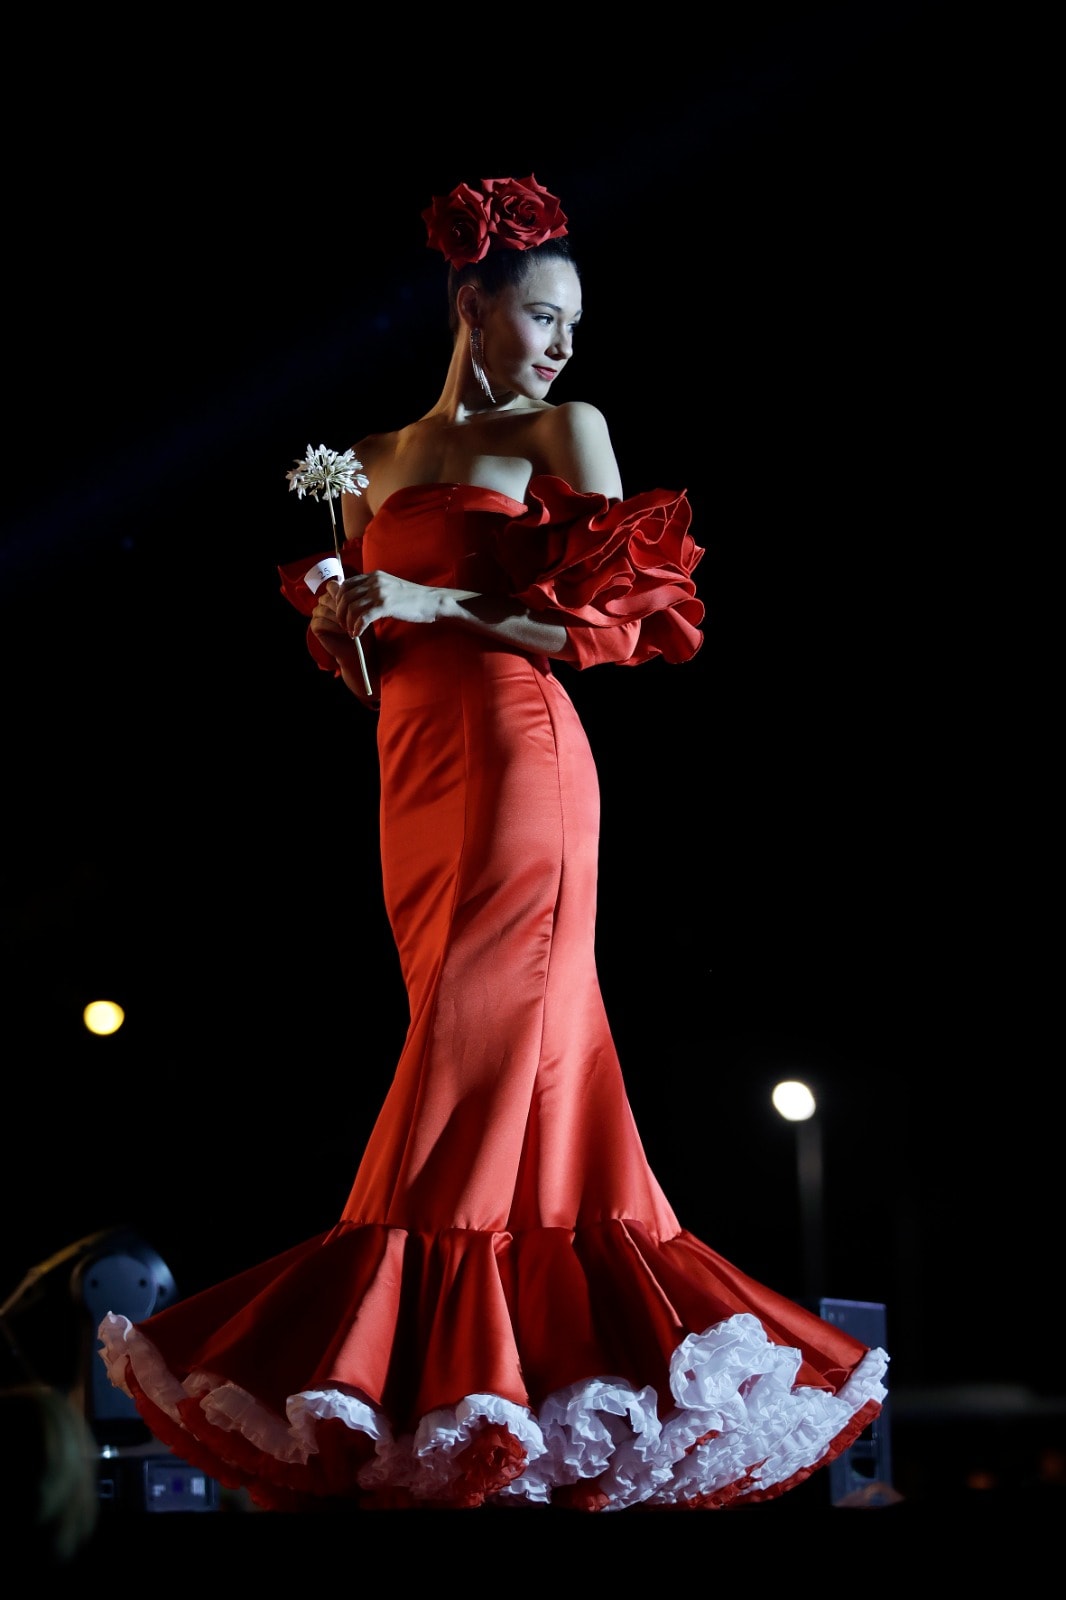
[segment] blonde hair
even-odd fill
[[[7,1525],[14,1540],[21,1541],[24,1553],[60,1566],[70,1562],[90,1539],[96,1527],[99,1509],[95,1469],[95,1444],[86,1419],[63,1392],[42,1382],[27,1382],[0,1390],[0,1486]]]

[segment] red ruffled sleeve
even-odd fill
[[[704,641],[700,628],[705,612],[691,575],[705,552],[690,536],[691,510],[686,491],[672,492],[656,489],[629,498],[612,500],[598,494],[577,494],[560,478],[544,476],[531,479],[525,513],[506,522],[499,532],[496,555],[510,581],[512,594],[535,611],[558,613],[569,634],[568,660],[579,669],[603,662],[637,665],[658,656],[675,663],[691,660]]]
[[[278,566],[281,593],[302,615],[310,617],[314,609],[316,590],[331,577],[338,577],[338,559],[335,552],[329,551],[302,558],[298,561]],[[362,571],[362,538],[346,541],[341,550],[340,565],[343,575],[347,576]],[[307,648],[319,667],[335,676],[340,676],[336,660],[320,643],[308,626],[306,637]]]

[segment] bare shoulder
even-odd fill
[[[363,471],[369,476],[372,470],[380,467],[382,463],[390,459],[396,448],[397,432],[387,432],[367,435],[352,447],[355,457],[362,465]]]
[[[609,439],[609,430],[605,416],[597,407],[588,402],[573,400],[546,407],[544,414],[549,426],[563,436],[592,441],[599,439]]]
[[[395,436],[388,434],[373,434],[365,437],[352,446],[352,452],[362,472],[368,478],[368,488],[357,494],[346,493],[341,496],[341,514],[346,540],[361,536],[376,507],[369,497],[373,494],[373,488],[381,471],[382,464],[391,458],[390,440],[394,440]]]
[[[584,401],[567,401],[547,409],[539,418],[548,472],[564,480],[580,493],[601,493],[612,498],[622,497],[622,488],[619,470],[606,418],[596,406]]]

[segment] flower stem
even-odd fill
[[[373,699],[374,695],[366,664],[364,653],[360,639],[356,637],[355,642],[364,688],[369,698]],[[326,497],[330,515],[335,553],[341,560],[341,547],[338,530],[333,508],[333,496],[327,491]]]

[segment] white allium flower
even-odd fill
[[[369,479],[362,471],[362,464],[350,449],[340,454],[321,444],[316,451],[308,443],[306,459],[296,461],[295,466],[286,475],[291,490],[295,490],[301,499],[307,495],[317,500],[321,494],[326,500],[331,522],[337,569],[331,576],[343,576],[340,535],[331,501],[346,493],[359,495],[369,484]],[[354,639],[364,689],[369,699],[373,699],[373,691],[361,639]]]
[[[300,498],[308,495],[317,500],[321,493],[328,501],[337,498],[343,493],[359,494],[368,486],[369,480],[361,470],[362,464],[350,449],[340,454],[322,445],[315,450],[308,443],[306,459],[297,461],[293,469],[286,474],[291,490],[295,490]]]

